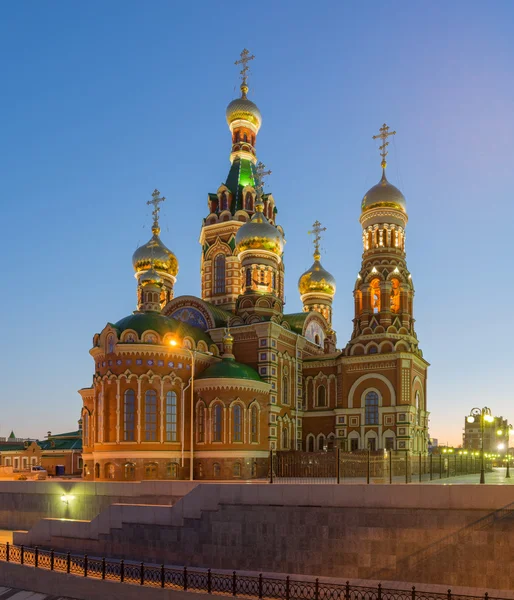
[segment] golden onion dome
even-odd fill
[[[250,221],[241,226],[238,231],[235,238],[236,250],[239,254],[246,250],[264,250],[272,252],[280,256],[282,255],[285,242],[284,237],[280,230],[269,222],[262,212],[263,208],[262,202],[255,203],[255,213]]]
[[[316,252],[314,256],[315,260],[312,266],[299,278],[298,287],[300,294],[315,293],[321,293],[334,296],[336,291],[336,282],[334,277],[327,271],[323,268],[320,262],[320,255]]]
[[[406,199],[400,190],[388,182],[384,168],[382,177],[379,183],[370,189],[363,198],[361,208],[362,212],[375,208],[392,208],[406,213]]]
[[[150,240],[135,251],[132,258],[133,267],[136,272],[142,271],[146,271],[155,269],[159,271],[163,271],[175,277],[179,270],[177,258],[162,242],[157,232],[156,231]]]
[[[163,286],[163,280],[159,274],[154,268],[150,268],[144,272],[139,278],[139,283],[143,286],[150,285]]]
[[[241,86],[242,93],[242,97],[234,100],[229,104],[226,110],[226,117],[229,127],[235,120],[245,120],[251,122],[259,131],[262,121],[262,116],[257,106],[246,97],[247,87]]]

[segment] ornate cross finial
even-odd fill
[[[388,137],[395,135],[397,131],[389,131],[390,128],[384,123],[380,130],[380,134],[373,136],[373,139],[382,139],[382,144],[379,148],[382,159],[381,165],[384,170],[387,165],[386,159],[387,153],[388,155],[387,147],[390,143],[386,141]]]
[[[326,227],[321,227],[321,223],[317,220],[316,220],[312,227],[314,228],[308,232],[309,235],[314,234],[314,239],[313,241],[315,249],[314,256],[315,260],[320,260],[320,253],[319,249],[320,247],[321,233],[326,231]]]
[[[240,72],[242,83],[241,85],[242,97],[245,98],[248,91],[247,81],[249,69],[248,62],[255,58],[254,54],[250,56],[250,52],[245,48],[240,54],[241,58],[233,64],[237,65],[243,65],[243,66]]]
[[[156,188],[152,194],[152,200],[147,201],[147,205],[153,205],[152,217],[153,215],[153,221],[152,232],[157,235],[160,233],[159,220],[159,216],[160,208],[159,204],[165,201],[165,197],[160,197],[160,193]]]
[[[265,170],[265,166],[262,162],[258,162],[255,169],[255,188],[257,196],[257,200],[256,205],[258,204],[262,207],[262,197],[264,186],[264,182],[263,178],[270,175],[273,172],[270,170]]]

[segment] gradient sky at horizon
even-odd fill
[[[82,3],[27,1],[2,5],[0,27],[2,183],[3,283],[0,303],[3,325],[0,435],[39,436],[75,429],[82,404],[77,389],[91,385],[94,364],[88,353],[94,332],[134,311],[136,295],[130,255],[151,236],[148,200],[156,187],[168,198],[161,212],[162,240],[175,252],[181,264],[175,294],[199,294],[200,227],[207,210],[207,192],[215,192],[229,171],[230,136],[223,113],[240,85],[234,62],[244,46],[254,54],[249,95],[262,111],[263,123],[257,142],[258,157],[273,171],[267,182],[279,209],[278,222],[286,229],[286,312],[300,311],[297,278],[312,263],[312,244],[306,232],[317,218],[326,226],[321,261],[339,282],[334,308],[338,347],[344,347],[351,333],[353,313],[352,292],[362,255],[359,209],[363,194],[381,178],[378,144],[371,139],[385,120],[397,133],[390,146],[388,178],[403,191],[408,201],[407,256],[416,291],[414,311],[421,349],[429,363],[428,404],[431,415],[430,433],[442,443],[460,444],[465,414],[474,406],[490,406],[494,413],[514,420],[512,389],[513,354],[508,303],[514,296],[511,276],[513,203],[514,80],[512,76],[514,4],[508,0],[491,3],[457,0],[422,3],[394,0],[390,3],[292,2],[227,3],[114,0]]]

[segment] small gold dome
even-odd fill
[[[139,282],[142,286],[150,285],[163,286],[163,281],[159,273],[153,268],[151,268],[146,271],[138,278]]]
[[[133,267],[136,272],[142,271],[146,271],[155,269],[159,271],[163,271],[175,277],[179,270],[177,258],[162,242],[158,234],[154,232],[152,238],[145,244],[137,249],[134,253],[132,259]]]
[[[256,203],[255,208],[256,211],[251,220],[239,228],[235,238],[236,250],[239,254],[246,250],[264,250],[272,252],[280,256],[282,255],[285,241],[283,235],[280,230],[269,222],[262,212],[263,208],[263,203]]]
[[[363,213],[364,212],[371,209],[380,207],[396,209],[406,213],[406,199],[400,190],[388,182],[384,168],[382,177],[380,182],[369,190],[363,198],[361,208]]]
[[[245,94],[243,92],[243,97],[233,100],[228,106],[226,110],[226,118],[229,126],[235,121],[240,119],[248,121],[251,123],[259,130],[262,122],[261,114],[257,106],[251,101],[247,99]]]
[[[327,271],[323,268],[319,260],[319,254],[314,255],[315,260],[313,264],[299,279],[298,286],[300,294],[315,293],[322,293],[334,296],[336,291],[336,282],[334,277]]]

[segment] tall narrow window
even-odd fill
[[[317,406],[320,407],[325,407],[326,405],[326,389],[324,385],[320,385],[318,388],[317,393]]]
[[[83,420],[83,443],[85,446],[89,446],[89,415],[88,413],[84,413]]]
[[[251,211],[253,208],[253,201],[252,196],[250,192],[247,192],[245,200],[245,209],[249,211]]]
[[[282,381],[282,403],[285,405],[289,404],[288,384],[288,380],[287,376],[284,375]]]
[[[289,449],[289,431],[287,427],[288,426],[284,426],[282,430],[282,449],[285,450]]]
[[[103,442],[104,426],[104,416],[103,395],[101,391],[97,398],[97,432],[96,436],[97,438],[97,442]]]
[[[215,257],[214,262],[214,294],[221,294],[225,293],[225,285],[226,259],[224,254],[220,253]]]
[[[223,192],[221,198],[221,210],[227,210],[228,208],[228,200],[226,192]]]
[[[145,441],[157,441],[157,394],[155,390],[148,390],[145,395]]]
[[[371,294],[371,306],[374,313],[379,313],[381,309],[380,283],[379,279],[374,279],[371,283],[370,296]]]
[[[205,425],[204,406],[201,402],[198,407],[197,411],[198,411],[197,415],[198,431],[198,442],[204,443],[205,439]]]
[[[325,436],[321,434],[318,439],[318,450],[320,451],[324,451],[325,449]]]
[[[378,394],[375,392],[368,392],[365,397],[365,424],[370,425],[378,425],[379,421],[378,398]]]
[[[252,284],[252,270],[249,268],[247,268],[246,271],[245,276],[246,274],[246,286],[247,288],[251,288]]]
[[[258,441],[258,409],[256,405],[253,405],[251,409],[251,442],[253,443],[257,443]]]
[[[135,393],[133,389],[129,389],[125,391],[124,398],[124,430],[123,437],[124,441],[134,441],[135,423]]]
[[[108,348],[107,349],[108,353],[113,353],[114,351],[114,338],[111,334],[108,339],[108,345],[107,343]]]
[[[421,423],[421,412],[422,408],[421,404],[420,395],[419,391],[417,391],[415,396],[416,410],[416,420],[418,427]]]
[[[232,411],[233,419],[233,442],[242,442],[242,408],[239,404],[235,404]]]
[[[217,403],[213,409],[213,442],[222,442],[222,406]]]
[[[177,396],[176,392],[172,391],[168,391],[166,395],[165,427],[166,429],[166,441],[171,442],[177,441]]]

